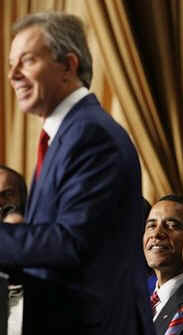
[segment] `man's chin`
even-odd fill
[[[155,260],[151,259],[148,263],[148,266],[154,270],[160,270],[164,268],[166,268],[170,266],[172,266],[172,261],[169,259],[161,259]]]
[[[35,115],[42,116],[42,110],[41,110],[38,108],[36,108],[32,106],[28,106],[22,103],[19,103],[19,105],[18,103],[19,109],[22,113],[27,114],[31,114]]]

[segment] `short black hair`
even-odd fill
[[[148,217],[152,207],[148,200],[146,198],[142,197],[143,206],[144,220],[144,230],[145,228],[146,221]],[[145,259],[145,257],[144,257],[146,268],[148,276],[149,276],[153,273],[152,269],[148,266],[147,261]]]
[[[167,195],[166,195],[162,197],[158,200],[158,202],[163,201],[173,201],[178,203],[183,204],[183,195],[179,194],[169,194]]]
[[[144,212],[145,220],[146,220],[149,214],[152,207],[148,200],[146,198],[142,197],[143,198],[143,202]]]
[[[0,164],[0,170],[6,171],[12,179],[14,182],[17,188],[19,194],[20,200],[20,202],[19,207],[22,213],[24,213],[26,204],[27,194],[27,187],[23,176],[19,173],[13,169],[5,165]]]

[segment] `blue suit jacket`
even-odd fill
[[[94,95],[90,94],[73,107],[62,123],[52,143],[47,152],[40,178],[36,183],[33,182],[27,207],[26,220],[29,224],[14,225],[13,229],[6,225],[0,225],[0,264],[8,266],[24,267],[25,276],[24,281],[25,294],[24,313],[24,334],[39,335],[47,331],[51,334],[109,335],[120,335],[124,334],[133,335],[153,334],[153,328],[145,276],[144,263],[140,246],[143,223],[141,200],[141,176],[138,158],[134,147],[127,134],[108,114],[104,112]]]

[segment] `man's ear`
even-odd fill
[[[65,66],[65,70],[66,72],[70,72],[70,74],[77,74],[77,72],[79,65],[79,59],[77,55],[75,53],[71,52],[69,53],[68,53],[64,62]]]

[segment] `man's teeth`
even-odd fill
[[[19,93],[27,91],[29,89],[26,87],[21,87],[23,88],[18,88],[17,91]]]
[[[154,246],[153,245],[151,249],[167,249],[165,246],[155,245]]]
[[[18,88],[16,91],[16,93],[17,97],[22,98],[20,97],[24,97],[24,95],[28,92],[29,88],[27,87],[21,87],[23,88]]]

